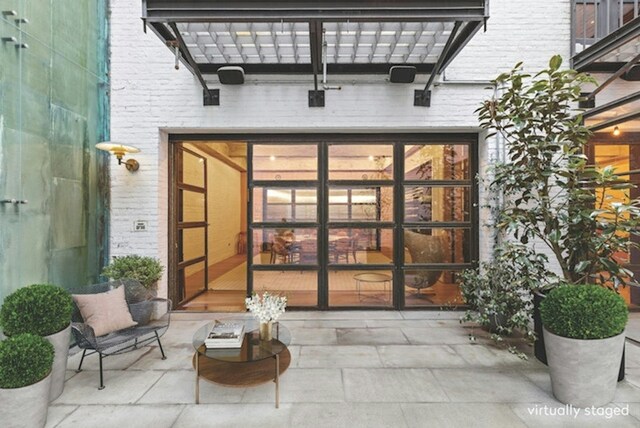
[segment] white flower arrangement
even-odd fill
[[[275,322],[285,311],[287,300],[286,296],[282,296],[272,295],[266,292],[261,297],[257,294],[254,293],[251,298],[245,298],[245,307],[262,323]]]

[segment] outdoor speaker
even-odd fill
[[[389,71],[389,79],[391,83],[413,83],[415,79],[416,71],[416,67],[412,66],[392,66]]]
[[[244,83],[244,71],[242,67],[236,66],[226,66],[218,68],[217,73],[221,84],[238,85]]]
[[[638,65],[634,65],[636,66],[631,67],[627,72],[623,74],[622,78],[625,80],[630,81],[640,81],[640,66]]]

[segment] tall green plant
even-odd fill
[[[638,234],[640,201],[634,199],[629,203],[613,203],[603,188],[627,189],[633,187],[630,183],[622,181],[612,167],[598,168],[589,165],[584,150],[590,134],[576,105],[581,99],[581,85],[596,83],[590,76],[568,69],[561,69],[562,61],[561,56],[553,56],[548,68],[532,76],[522,71],[522,63],[517,64],[510,72],[501,74],[493,81],[501,91],[500,95],[486,101],[477,111],[483,128],[489,130],[489,136],[498,135],[504,142],[507,157],[504,162],[495,165],[489,191],[504,194],[497,220],[498,229],[526,244],[535,240],[544,243],[554,256],[567,283],[582,284],[597,281],[618,287],[632,281],[633,273],[621,266],[617,256],[638,246],[629,237]]]

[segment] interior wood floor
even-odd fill
[[[244,256],[235,256],[213,265],[209,269],[210,278],[215,278],[209,282],[209,289],[183,305],[178,309],[190,311],[227,311],[232,312],[243,311],[246,292],[247,265],[244,261]],[[361,270],[349,271],[329,270],[329,307],[392,307],[391,285],[382,283],[362,283],[360,291],[356,289],[355,275],[359,273],[372,272],[384,273],[391,276],[392,271],[370,271],[364,263]],[[268,291],[286,295],[288,299],[288,305],[296,307],[317,307],[317,273],[312,271],[254,271],[254,290],[258,292]],[[432,287],[419,291],[406,286],[405,305],[419,307],[432,306],[443,307],[460,305],[462,301],[457,285],[444,282],[442,279]],[[390,259],[378,252],[368,251],[358,255],[358,260],[367,260],[371,263],[383,263]],[[254,263],[259,263],[269,256],[267,252],[254,256]]]

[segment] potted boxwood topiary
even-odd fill
[[[124,279],[128,278],[137,280],[147,289],[155,295],[157,288],[157,283],[161,277],[164,269],[159,260],[157,258],[135,255],[128,255],[126,256],[114,257],[111,263],[103,269],[101,274],[113,280]]]
[[[52,374],[50,400],[56,399],[63,392],[70,339],[70,330],[73,307],[72,296],[65,290],[52,284],[34,284],[19,289],[7,296],[0,310],[0,325],[5,335],[11,337],[23,333],[28,333],[44,337],[53,345],[55,352]]]
[[[32,427],[44,427],[46,422],[51,380],[52,365],[54,358],[54,350],[52,345],[42,337],[30,334],[19,334],[0,342],[0,424],[7,428]]]
[[[541,303],[541,312],[545,345],[554,396],[561,402],[579,407],[602,406],[613,400],[617,383],[617,376],[623,351],[625,336],[624,332],[628,317],[628,310],[624,299],[615,292],[598,285],[566,285],[552,290]]]

